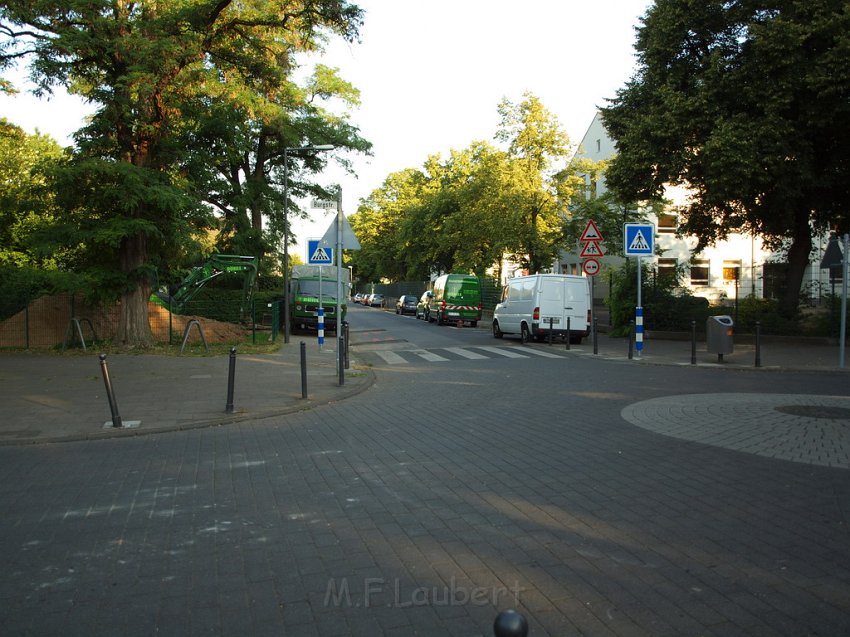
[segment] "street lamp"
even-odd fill
[[[335,148],[332,144],[300,147],[289,147],[283,149],[284,171],[284,260],[283,266],[284,274],[284,293],[285,297],[284,306],[284,343],[288,345],[290,338],[290,303],[288,243],[289,234],[288,213],[288,157],[289,153],[298,152],[317,152],[331,150]]]

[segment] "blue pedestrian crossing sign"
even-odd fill
[[[625,256],[652,256],[654,253],[654,225],[645,223],[626,223],[624,226],[624,252]]]
[[[323,245],[320,239],[308,240],[308,248],[307,250],[308,264],[329,265],[333,265],[333,255],[334,249]]]

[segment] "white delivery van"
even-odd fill
[[[518,334],[524,343],[531,338],[542,340],[548,338],[551,323],[553,337],[569,338],[571,343],[578,343],[590,333],[591,311],[589,280],[583,276],[555,274],[537,274],[509,279],[503,289],[501,301],[495,308],[492,327],[494,337],[499,338],[506,334]]]

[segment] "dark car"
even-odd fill
[[[396,304],[396,314],[416,314],[418,299],[412,295],[402,295],[398,300]]]

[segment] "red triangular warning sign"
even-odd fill
[[[599,241],[604,240],[598,228],[593,220],[588,220],[588,221],[580,238],[581,241]]]
[[[599,257],[604,256],[604,253],[600,246],[598,241],[594,240],[595,241],[588,241],[585,245],[581,251],[579,256],[582,258],[593,257]]]

